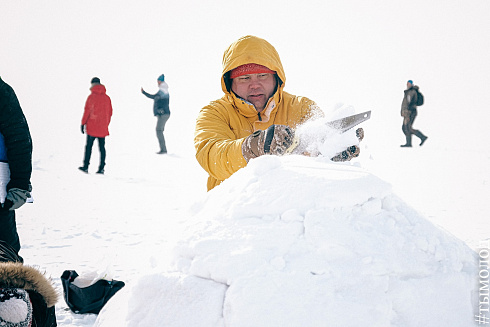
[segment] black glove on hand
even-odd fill
[[[2,204],[1,209],[5,211],[18,209],[20,207],[25,203],[27,199],[30,195],[29,191],[23,190],[16,188],[11,188],[7,193],[6,198],[4,203]]]
[[[338,162],[349,161],[353,158],[358,157],[360,153],[360,148],[356,145],[354,145],[349,147],[344,151],[343,151],[332,158],[330,159],[333,161]],[[360,143],[364,137],[364,132],[362,128],[358,128],[356,131],[356,135]]]
[[[83,135],[85,132],[85,126],[83,125],[81,125],[81,131]]]
[[[292,145],[294,137],[294,132],[290,127],[283,125],[271,125],[266,131],[258,130],[246,138],[242,145],[242,154],[247,162],[251,159],[266,154],[277,155],[281,155]]]

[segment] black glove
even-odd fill
[[[5,201],[1,206],[1,210],[5,211],[18,209],[18,208],[22,206],[30,196],[30,195],[29,191],[24,190],[17,188],[11,188],[7,193]]]
[[[266,154],[277,155],[281,155],[292,145],[294,137],[294,132],[290,127],[283,125],[271,125],[266,131],[258,130],[246,138],[242,145],[242,154],[247,162],[251,159]]]
[[[85,132],[85,125],[81,125],[81,131],[83,135]]]

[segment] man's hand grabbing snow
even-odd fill
[[[285,153],[288,148],[292,145],[294,137],[294,132],[290,127],[283,125],[272,125],[266,130],[258,130],[246,138],[242,145],[242,154],[247,162],[251,159],[267,154],[276,155],[281,155]]]

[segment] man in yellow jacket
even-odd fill
[[[307,98],[289,94],[283,90],[286,79],[280,58],[274,47],[265,40],[254,36],[245,36],[230,45],[224,54],[221,84],[224,96],[201,109],[197,119],[194,141],[197,161],[209,174],[207,185],[208,192],[241,168],[245,167],[250,159],[266,154],[281,155],[292,145],[295,127],[316,115],[322,115],[321,111],[313,101]],[[347,156],[346,161],[353,157]]]

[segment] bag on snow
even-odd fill
[[[88,313],[93,313],[98,314],[103,307],[115,293],[125,286],[125,283],[121,281],[100,279],[91,285],[86,287],[80,287],[73,284],[73,282],[79,275],[73,270],[65,270],[62,275],[61,278],[64,294],[64,299],[68,306],[73,312],[81,314]]]

